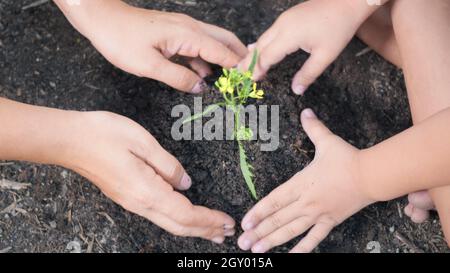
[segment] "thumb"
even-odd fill
[[[292,89],[295,94],[299,95],[303,95],[308,88],[325,70],[331,62],[322,54],[315,52],[313,52],[294,77],[292,83]]]
[[[315,146],[318,146],[320,140],[327,136],[332,135],[332,133],[317,117],[314,112],[310,109],[305,109],[301,114],[301,122],[304,129],[306,133],[311,140]]]
[[[175,188],[179,190],[187,190],[191,187],[192,181],[190,177],[187,173],[180,162],[171,154],[162,147],[156,140],[153,136],[149,136],[148,140],[149,142],[149,147],[144,150],[134,150],[133,153],[156,171],[166,182],[170,184]]]

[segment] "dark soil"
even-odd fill
[[[115,68],[102,58],[89,43],[73,29],[54,5],[50,3],[24,11],[21,7],[33,1],[0,0],[0,95],[21,102],[64,109],[87,110],[108,110],[130,117],[148,129],[166,149],[179,158],[193,178],[195,184],[186,194],[195,203],[226,211],[238,221],[254,203],[248,192],[239,170],[237,148],[235,142],[173,141],[169,132],[174,121],[170,114],[173,106],[182,103],[192,105],[193,97],[179,93],[158,82],[131,76]],[[401,72],[371,51],[357,58],[357,53],[366,48],[360,41],[354,40],[340,57],[310,89],[305,97],[294,96],[290,90],[290,79],[307,56],[302,53],[294,54],[273,70],[263,84],[267,95],[263,103],[270,105],[280,105],[280,148],[274,152],[259,152],[258,143],[253,142],[247,146],[255,168],[257,189],[260,196],[265,195],[306,166],[314,156],[314,149],[299,124],[299,112],[306,107],[312,107],[323,121],[336,133],[359,148],[371,146],[409,127],[411,123],[405,88]],[[0,191],[0,250],[15,252],[56,252],[69,251],[73,241],[80,243],[82,251],[105,252],[238,252],[235,236],[219,246],[199,239],[174,237],[144,219],[127,212],[107,199],[97,188],[78,175],[58,167],[15,162],[7,164],[0,162],[0,178],[33,184],[29,189],[18,191]],[[375,205],[360,212],[335,229],[316,251],[321,252],[369,252],[368,243],[374,240],[380,244],[382,252],[408,252],[415,251],[438,252],[447,251],[436,215],[422,225],[414,225],[401,212],[407,200],[403,199]],[[300,1],[278,0],[155,1],[133,1],[143,7],[162,10],[184,12],[198,19],[225,27],[234,32],[246,43],[253,42],[275,19],[281,12]],[[17,208],[7,211],[2,211],[15,202]],[[292,243],[274,250],[284,252]],[[204,96],[210,99],[211,93]]]

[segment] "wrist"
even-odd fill
[[[97,25],[97,21],[105,9],[112,5],[120,4],[127,5],[120,0],[53,0],[74,28],[84,36],[89,38],[90,34]]]
[[[26,161],[45,164],[52,164],[65,166],[67,159],[70,155],[72,147],[72,143],[76,135],[74,131],[79,127],[80,112],[61,110],[35,106],[20,103],[4,99],[0,99],[0,123],[4,129],[0,131],[0,159],[7,160],[11,160]]]
[[[364,198],[364,199],[369,200],[371,204],[374,203],[381,201],[377,195],[377,194],[373,192],[373,190],[368,183],[366,176],[365,167],[365,157],[364,150],[359,150],[358,148],[356,156],[356,170],[354,174],[355,187],[357,187],[360,193]]]
[[[367,197],[375,202],[379,202],[388,201],[394,198],[388,198],[387,189],[380,188],[381,184],[376,183],[377,178],[375,173],[371,170],[375,169],[373,161],[371,157],[370,148],[366,149],[359,150],[358,157],[358,177],[359,183],[363,192]]]
[[[345,5],[350,9],[355,18],[358,25],[359,26],[363,24],[372,14],[382,6],[391,0],[343,0]]]

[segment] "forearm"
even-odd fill
[[[76,121],[79,114],[78,112],[60,110],[43,107],[33,106],[16,102],[2,98],[0,98],[0,160],[17,160],[48,164],[64,165],[70,149],[71,148],[70,141],[74,136],[73,131],[77,129],[78,124]]]
[[[360,152],[360,177],[361,185],[374,200],[382,201],[389,200],[402,196],[411,192],[448,185],[450,180],[450,108],[445,109],[447,110],[442,111],[421,123],[375,146]]]

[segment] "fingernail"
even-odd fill
[[[233,229],[234,227],[234,225],[228,224],[224,224],[223,227],[224,231],[225,230]]]
[[[307,108],[309,109],[305,109],[303,112],[303,116],[306,118],[316,118],[316,116],[314,112],[311,109]]]
[[[267,251],[267,248],[264,243],[260,242],[259,242],[253,246],[252,251],[254,253],[263,253]]]
[[[255,48],[256,44],[257,43],[252,43],[248,45],[247,44],[247,48],[250,52],[251,51]]]
[[[197,83],[196,84],[193,88],[191,92],[191,93],[196,94],[202,93],[202,92],[206,90],[206,83],[202,80]]]
[[[212,239],[213,242],[218,244],[222,244],[224,242],[225,238],[223,237],[216,237]]]
[[[241,241],[239,245],[241,249],[245,251],[250,249],[251,247],[251,241],[247,239],[245,239]]]
[[[182,190],[186,190],[190,188],[192,184],[192,181],[190,177],[187,173],[184,173],[180,183],[180,187]]]
[[[243,229],[245,231],[252,229],[254,226],[255,225],[251,222],[246,222],[245,224],[244,222]]]
[[[303,95],[305,92],[307,88],[305,86],[301,85],[296,85],[292,87],[293,92],[298,95]]]
[[[231,236],[233,236],[235,234],[235,230],[233,229],[231,230],[229,230],[225,231],[224,235],[228,237]]]

